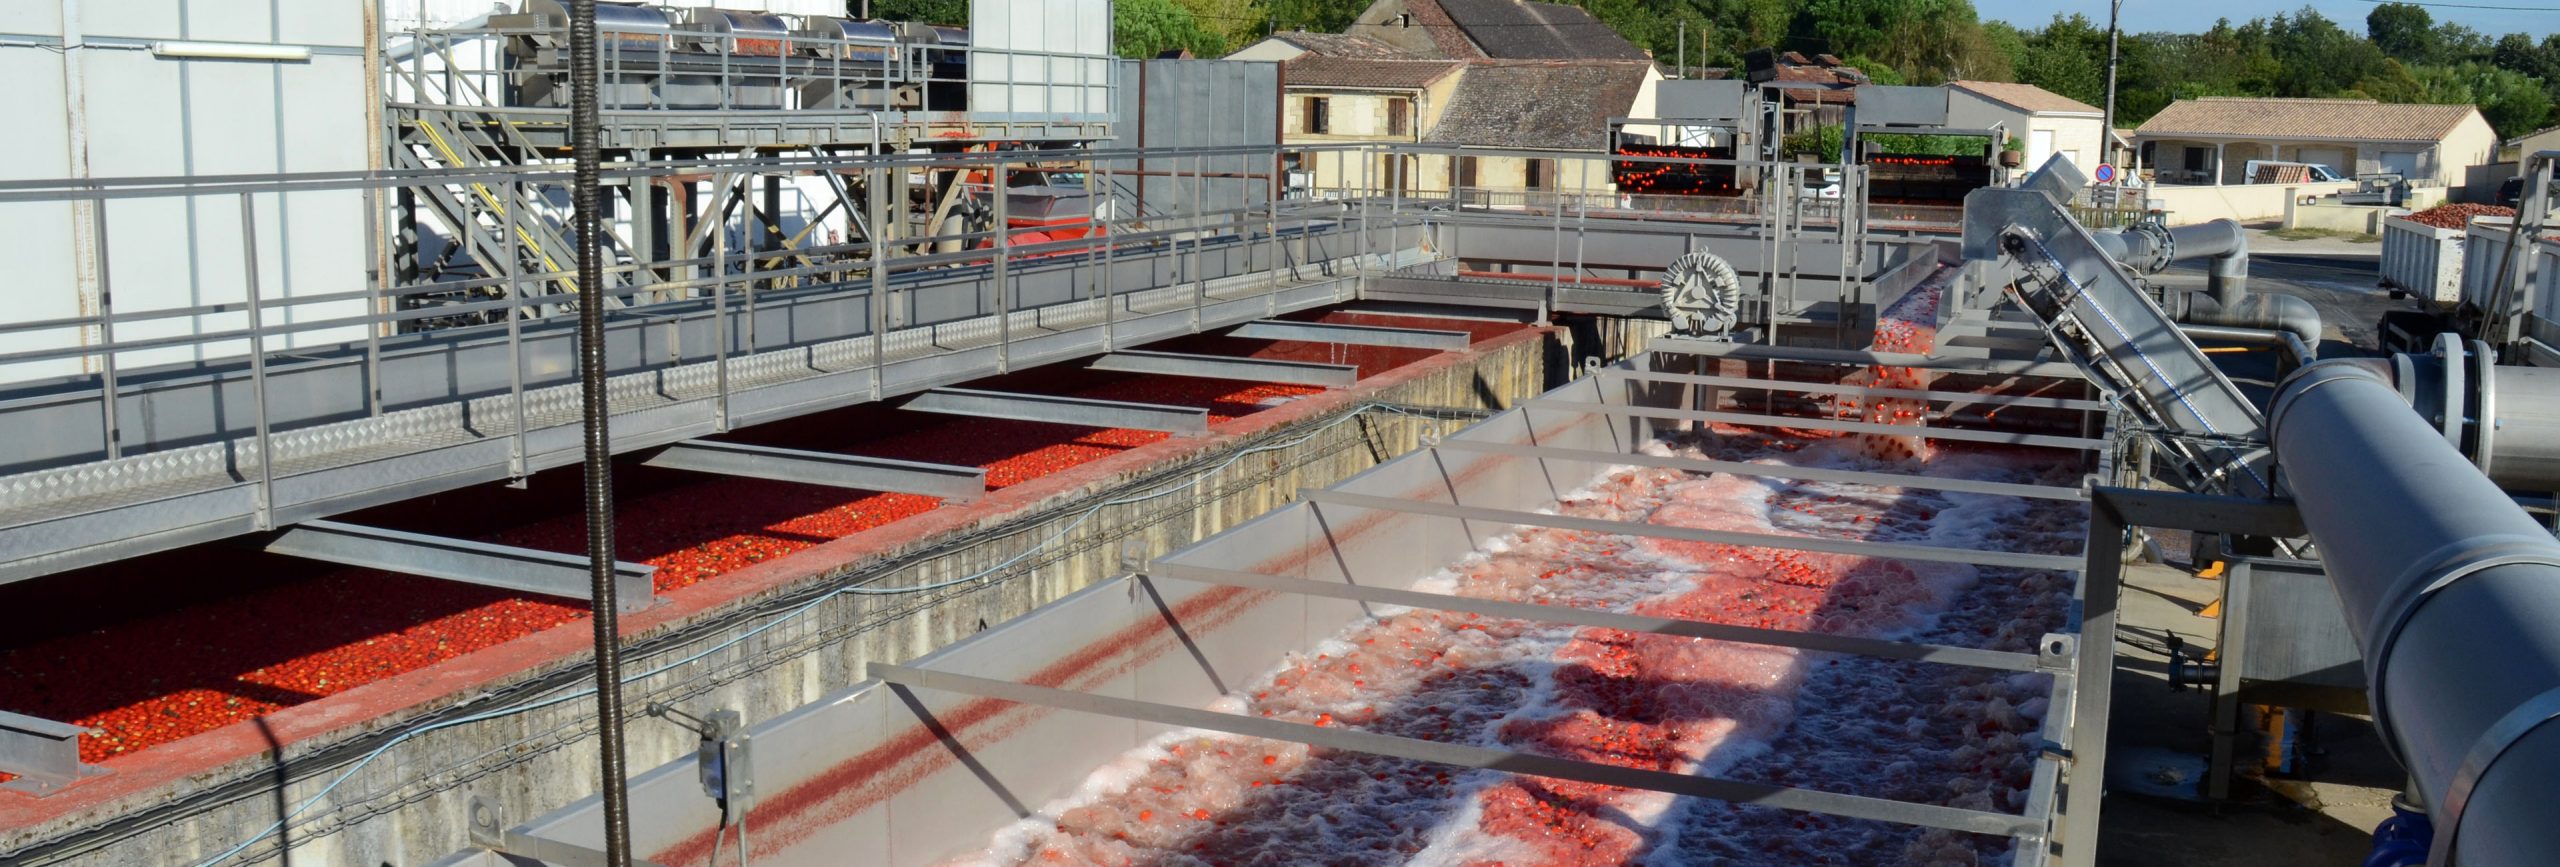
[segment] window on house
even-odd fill
[[[2184,169],[2193,172],[2202,172],[2207,170],[2211,152],[2209,148],[2190,146],[2185,148],[2184,159]]]
[[[1389,98],[1387,102],[1387,135],[1401,137],[1411,135],[1411,100],[1404,98]]]
[[[1532,190],[1544,190],[1552,188],[1555,182],[1555,167],[1553,159],[1537,158],[1528,160],[1525,169],[1525,187]]]
[[[1458,158],[1458,185],[1463,188],[1471,188],[1477,186],[1478,157],[1462,156]]]
[[[1302,117],[1301,130],[1311,134],[1324,134],[1329,132],[1329,99],[1321,97],[1309,97],[1302,100]]]

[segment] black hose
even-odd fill
[[[579,353],[584,431],[584,490],[599,728],[601,792],[605,823],[605,856],[608,867],[630,867],[629,837],[615,564],[615,543],[604,337],[604,289],[600,216],[600,116],[598,104],[596,0],[571,0],[569,24],[574,215],[572,233],[579,291]]]

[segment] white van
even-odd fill
[[[2323,164],[2269,160],[2249,160],[2244,166],[2243,183],[2250,183],[2260,176],[2261,167],[2304,167],[2307,171],[2306,182],[2329,182],[2350,180],[2331,167]]]

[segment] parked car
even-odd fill
[[[2335,182],[2352,180],[2331,167],[2323,164],[2269,160],[2251,160],[2244,164],[2243,183],[2255,183],[2254,179],[2258,178],[2262,167],[2302,167],[2306,172],[2305,182]]]
[[[2495,203],[2510,208],[2519,208],[2525,180],[2522,176],[2508,179],[2502,183],[2496,195]],[[2560,181],[2555,181],[2547,194],[2546,200],[2554,205],[2560,205]]]

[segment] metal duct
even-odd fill
[[[2168,227],[2148,223],[2091,234],[2098,246],[2119,263],[2143,273],[2157,273],[2178,260],[2209,258],[2207,287],[2201,293],[2174,293],[2161,298],[2164,307],[2178,322],[2293,331],[2307,346],[2317,347],[2323,328],[2316,309],[2300,299],[2279,295],[2250,295],[2247,291],[2248,255],[2245,232],[2239,223],[2225,218],[2192,225]]]
[[[2364,652],[2376,724],[2434,812],[2437,839],[2429,864],[2538,864],[2560,849],[2560,824],[2548,820],[2550,780],[2560,777],[2560,727],[2543,724],[2560,713],[2560,542],[2503,494],[2425,419],[2409,410],[2383,361],[2332,360],[2310,366],[2281,385],[2270,417],[2284,487],[2292,494]]]
[[[2431,353],[2395,355],[2388,373],[2404,401],[2496,484],[2509,490],[2536,493],[2560,492],[2560,369],[2494,365],[2494,353],[2485,341],[2464,342],[2457,334],[2441,334]]]
[[[2203,325],[2287,331],[2298,338],[2306,348],[2317,350],[2324,327],[2316,307],[2304,299],[2288,295],[2263,293],[2242,295],[2236,305],[2225,306],[2210,292],[2173,294],[2160,300],[2177,322]]]
[[[2099,247],[2120,263],[2145,273],[2158,273],[2174,261],[2210,257],[2207,291],[2226,309],[2237,305],[2246,288],[2248,257],[2244,230],[2237,222],[2225,218],[2191,225],[2166,228],[2150,222],[2091,234]]]

